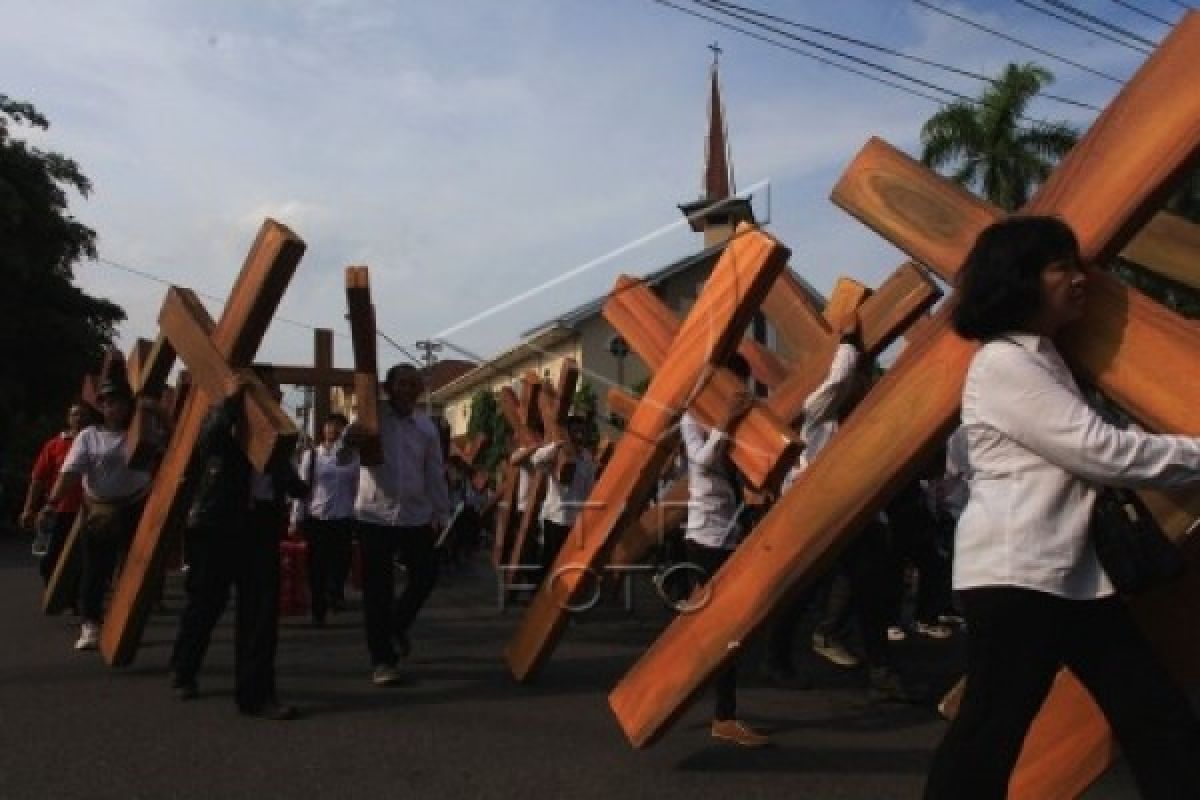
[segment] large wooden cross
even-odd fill
[[[368,268],[364,266],[352,266],[345,269],[347,301],[354,361],[354,390],[356,405],[355,427],[360,431],[358,449],[360,462],[364,467],[382,464],[384,459],[380,437],[378,363],[377,359],[375,310],[371,299]]]
[[[957,337],[950,328],[948,306],[937,313],[834,439],[713,580],[710,604],[695,613],[678,618],[610,695],[610,703],[630,741],[637,747],[654,740],[727,659],[730,650],[766,624],[769,615],[831,550],[845,544],[933,452],[955,424],[966,369],[976,346]],[[1192,90],[1200,79],[1200,15],[1190,13],[1130,82],[1032,200],[1026,212],[1061,215],[1077,233],[1085,261],[1102,263],[1120,251],[1200,153],[1200,94]],[[1102,273],[1092,273],[1088,311],[1064,344],[1065,355],[1112,399],[1153,429],[1200,434],[1193,403],[1200,385],[1194,368],[1200,356],[1200,330]],[[888,202],[897,244],[928,266],[953,271],[980,230],[995,217],[983,209],[959,214],[960,189],[942,181],[949,202],[943,204],[865,164],[857,182]],[[911,215],[938,220],[931,228],[909,228],[904,222]],[[973,224],[957,223],[965,215]]]
[[[189,369],[194,383],[153,483],[142,516],[115,589],[101,635],[101,652],[109,665],[129,664],[136,654],[164,553],[164,531],[175,528],[185,515],[190,493],[183,485],[204,418],[212,404],[223,398],[229,373],[249,367],[305,248],[302,241],[283,225],[267,219],[255,239],[218,321],[214,325],[187,290],[170,290],[159,323]],[[258,381],[245,395],[239,443],[258,470],[264,468],[272,457],[280,457],[292,448],[299,432]]]
[[[333,330],[317,327],[314,331],[314,353],[313,366],[303,366],[256,363],[253,368],[269,383],[313,388],[312,429],[314,438],[320,439],[320,427],[331,412],[331,397],[333,389],[353,390],[355,385],[355,370],[334,367],[333,350]]]
[[[736,378],[718,368],[739,345],[743,332],[787,261],[788,250],[769,235],[743,223],[725,249],[696,302],[669,348],[663,367],[654,373],[642,402],[638,406],[549,573],[555,577],[542,583],[505,653],[512,675],[522,681],[530,679],[551,653],[567,621],[568,610],[594,583],[591,571],[601,568],[618,532],[645,506],[665,459],[675,454],[671,434],[684,410],[700,403],[703,396],[723,393],[732,398]],[[778,473],[779,465],[769,463],[762,453],[749,453],[747,448],[738,448],[739,456],[751,468],[739,467],[765,484]],[[794,451],[794,441],[777,425],[779,441],[774,449],[780,458]],[[630,280],[622,278],[610,299],[619,297]]]

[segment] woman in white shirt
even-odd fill
[[[354,504],[358,489],[360,466],[357,453],[339,446],[341,435],[348,423],[344,415],[333,412],[322,424],[322,442],[303,453],[299,473],[311,490],[308,499],[297,501],[295,522],[307,539],[312,620],[315,626],[324,625],[328,609],[339,610],[344,606],[344,586],[351,567]]]
[[[971,477],[969,496],[955,533],[954,586],[968,625],[968,683],[959,713],[936,754],[926,788],[926,798],[1003,798],[1027,731],[1061,666],[1069,667],[1091,693],[1110,722],[1144,797],[1200,797],[1200,727],[1184,693],[1175,685],[1141,635],[1099,563],[1087,533],[1098,485],[1173,487],[1200,480],[1200,439],[1115,429],[1088,407],[1052,338],[1084,312],[1086,282],[1073,232],[1055,218],[1015,216],[994,224],[981,234],[963,266],[954,324],[959,335],[984,342],[968,370],[961,408]]]

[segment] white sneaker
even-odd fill
[[[907,637],[907,633],[903,627],[899,626],[889,626],[887,629],[887,637],[889,641],[895,642],[904,641]]]
[[[383,687],[399,685],[403,682],[403,675],[394,665],[380,664],[374,668],[372,676],[372,683],[377,686]]]
[[[938,623],[925,623],[918,621],[916,624],[916,631],[920,634],[927,637],[935,639],[946,639],[952,637],[954,632],[953,628],[946,624]]]
[[[82,622],[80,635],[73,648],[79,651],[97,649],[100,635],[100,626],[92,622]]]

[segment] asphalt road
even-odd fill
[[[807,692],[768,688],[760,678],[756,652],[747,657],[739,699],[742,715],[773,735],[773,747],[752,752],[714,742],[708,735],[709,698],[696,704],[657,745],[643,752],[630,749],[606,706],[607,691],[665,624],[668,616],[643,584],[632,614],[613,603],[572,623],[556,655],[534,686],[514,685],[499,655],[522,609],[497,612],[491,572],[484,561],[444,577],[414,631],[414,652],[404,666],[414,681],[403,688],[377,689],[371,683],[358,611],[336,615],[328,627],[314,630],[300,617],[283,620],[278,665],[280,696],[303,710],[303,719],[280,723],[240,717],[232,702],[231,614],[222,621],[200,678],[201,698],[178,702],[168,688],[165,666],[177,618],[170,612],[153,617],[135,665],[121,670],[107,669],[97,654],[72,651],[78,627],[71,617],[44,617],[38,609],[39,582],[24,538],[0,535],[0,799],[49,798],[499,797],[652,798],[659,800],[747,797],[919,798],[927,762],[945,727],[930,707],[875,706],[867,702],[862,677],[803,657],[819,688]],[[897,649],[902,664],[937,690],[950,683],[961,660],[961,640],[904,642]],[[1092,800],[1137,796],[1120,768],[1087,795]],[[178,578],[168,583],[168,608],[181,605]]]

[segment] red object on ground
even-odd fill
[[[280,542],[280,616],[294,616],[308,614],[310,607],[310,600],[308,586],[308,571],[307,544],[304,540],[287,538]]]

